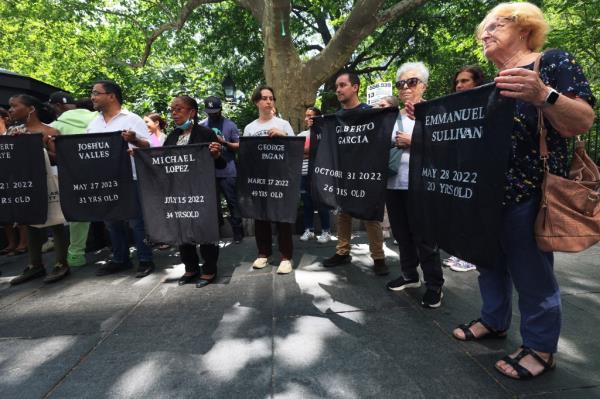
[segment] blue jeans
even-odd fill
[[[310,192],[310,186],[308,176],[304,175],[301,178],[301,197],[303,204],[303,212],[304,228],[314,232],[314,222],[313,218],[314,212],[314,206]],[[323,207],[318,210],[322,231],[330,231],[330,219],[329,210]]]
[[[501,252],[494,268],[480,269],[479,283],[483,304],[480,317],[486,324],[499,331],[507,330],[510,326],[512,313],[512,288],[514,284],[518,294],[518,304],[521,316],[520,332],[524,345],[538,351],[552,353],[556,352],[561,326],[561,301],[559,288],[553,270],[553,253],[543,252],[538,249],[534,234],[534,223],[539,207],[539,197],[535,197],[523,203],[514,205],[505,209],[501,230]]]
[[[234,236],[239,238],[243,236],[242,218],[241,218],[236,189],[236,177],[217,177],[217,201],[219,212],[219,220],[222,224],[222,218],[220,203],[220,194],[222,193],[226,200],[230,214],[229,220],[233,231]]]
[[[153,261],[152,249],[145,243],[145,233],[144,222],[142,214],[138,186],[136,180],[135,185],[135,192],[134,196],[138,215],[134,218],[127,221],[115,221],[105,222],[108,229],[112,246],[113,262],[118,263],[125,263],[129,261],[129,244],[127,230],[128,225],[132,227],[134,241],[136,246],[138,261]]]

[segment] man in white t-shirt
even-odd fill
[[[99,113],[98,117],[89,124],[86,132],[93,133],[123,131],[122,137],[128,143],[130,148],[149,148],[150,136],[146,125],[141,117],[122,108],[123,97],[121,87],[112,81],[99,81],[93,87],[91,98],[95,108]],[[125,221],[116,221],[106,222],[112,245],[112,260],[99,268],[96,275],[105,275],[119,272],[130,267],[131,263],[129,257],[129,245],[127,233],[127,221],[132,229],[139,263],[136,277],[140,278],[149,275],[154,269],[152,250],[144,241],[145,237],[145,232],[138,190],[136,184],[135,195],[138,213],[135,218]],[[132,158],[133,179],[137,181],[136,168]]]

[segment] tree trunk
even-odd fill
[[[289,30],[289,18],[291,9],[289,0],[265,0],[264,15],[262,19],[262,34],[264,42],[264,72],[267,84],[273,87],[277,98],[276,107],[281,117],[289,121],[296,134],[304,129],[304,114],[306,107],[314,105],[318,88],[320,84],[316,79],[306,75],[307,70],[292,42]]]
[[[267,82],[275,89],[277,98],[276,107],[281,117],[289,121],[296,134],[304,129],[304,114],[307,107],[314,106],[318,87],[318,83],[308,77],[304,77],[302,73],[298,73],[304,69],[300,66],[297,70],[291,69],[274,69],[267,78]]]
[[[289,121],[295,132],[302,131],[305,107],[314,105],[318,88],[323,82],[330,81],[335,72],[344,66],[360,42],[378,27],[392,20],[425,2],[427,0],[405,0],[399,1],[385,10],[380,10],[386,0],[357,0],[351,12],[324,49],[316,56],[303,63],[292,41],[290,30],[291,0],[236,0],[252,12],[256,19],[261,23],[264,48],[264,73],[267,83],[274,88],[277,99],[276,106],[281,116]],[[333,104],[326,103],[326,108]]]

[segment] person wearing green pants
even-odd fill
[[[50,97],[49,103],[53,106],[59,116],[57,120],[49,125],[60,131],[62,135],[77,134],[83,134],[91,121],[96,118],[97,112],[93,111],[93,105],[90,99],[81,99],[77,101],[68,93],[62,92],[55,92]],[[70,241],[67,258],[68,264],[72,267],[77,267],[84,266],[87,262],[85,255],[86,244],[90,222],[69,222]]]

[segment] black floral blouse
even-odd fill
[[[511,139],[512,146],[509,165],[506,178],[504,205],[509,205],[525,201],[539,192],[543,178],[543,164],[539,157],[539,135],[537,129],[537,108],[532,104],[517,100]],[[540,75],[543,82],[560,92],[573,94],[585,100],[594,106],[595,99],[581,68],[569,53],[559,50],[550,50],[544,53],[540,65]],[[568,173],[568,163],[567,140],[558,133],[546,119],[546,125],[548,132],[549,165],[551,173],[566,177]],[[533,63],[523,68],[533,69]]]

